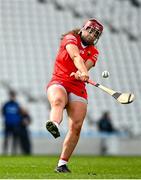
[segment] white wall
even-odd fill
[[[128,137],[122,138],[121,138],[113,136],[114,137],[108,138],[107,145],[108,143],[108,148],[107,155],[141,155],[141,138],[134,139],[126,138]],[[37,137],[32,139],[33,153],[35,155],[40,155],[45,154],[49,155],[56,154],[60,154],[62,146],[63,140],[63,138],[53,139],[55,138],[45,136],[43,137]],[[74,152],[75,156],[76,154],[83,155],[100,155],[100,141],[101,139],[97,137],[81,137],[79,142]],[[0,154],[2,154],[2,136],[0,139]]]

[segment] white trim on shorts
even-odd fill
[[[70,94],[69,92],[68,99],[69,97],[69,102],[72,101],[78,101],[83,103],[88,104],[88,103],[87,99],[84,98],[75,94],[71,92]]]
[[[48,89],[52,86],[56,86],[62,88],[68,96],[68,100],[69,102],[74,101],[82,102],[83,103],[88,104],[88,103],[87,99],[84,98],[73,93],[72,92],[68,94],[64,86],[60,84],[52,84]]]

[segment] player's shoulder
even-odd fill
[[[95,54],[99,54],[99,51],[96,46],[92,45],[94,46],[90,46],[91,51]]]
[[[71,44],[78,45],[78,40],[75,35],[71,34],[68,34],[64,36],[62,40],[62,43],[61,43],[63,47],[67,45],[67,44]]]
[[[75,35],[71,34],[68,34],[64,36],[64,40],[70,40],[77,41],[77,37]]]

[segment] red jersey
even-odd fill
[[[71,44],[73,44],[77,46],[80,52],[81,57],[84,59],[84,62],[88,61],[86,60],[91,60],[94,64],[95,65],[99,53],[98,51],[93,45],[89,46],[84,46],[82,43],[80,36],[74,36],[73,34],[69,34],[65,36],[61,42],[59,51],[57,55],[53,73],[53,76],[51,81],[49,84],[49,85],[54,84],[62,84],[66,89],[68,93],[71,92],[72,92],[77,95],[82,97],[87,98],[87,95],[85,87],[85,82],[78,80],[77,81],[74,77],[70,77],[70,75],[72,72],[76,72],[78,70],[75,66],[73,61],[70,57],[66,49],[66,45]]]

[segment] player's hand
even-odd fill
[[[83,81],[87,82],[89,78],[89,77],[88,73],[82,72],[80,75],[80,80]]]
[[[82,73],[79,71],[75,72],[72,72],[70,75],[70,77],[74,76],[75,78],[75,79],[83,81],[86,81],[87,82],[89,78],[89,75],[87,73],[83,72]]]
[[[74,76],[76,78],[74,79],[80,80],[80,75],[82,74],[78,71],[76,72],[72,72],[70,75],[70,77]]]

